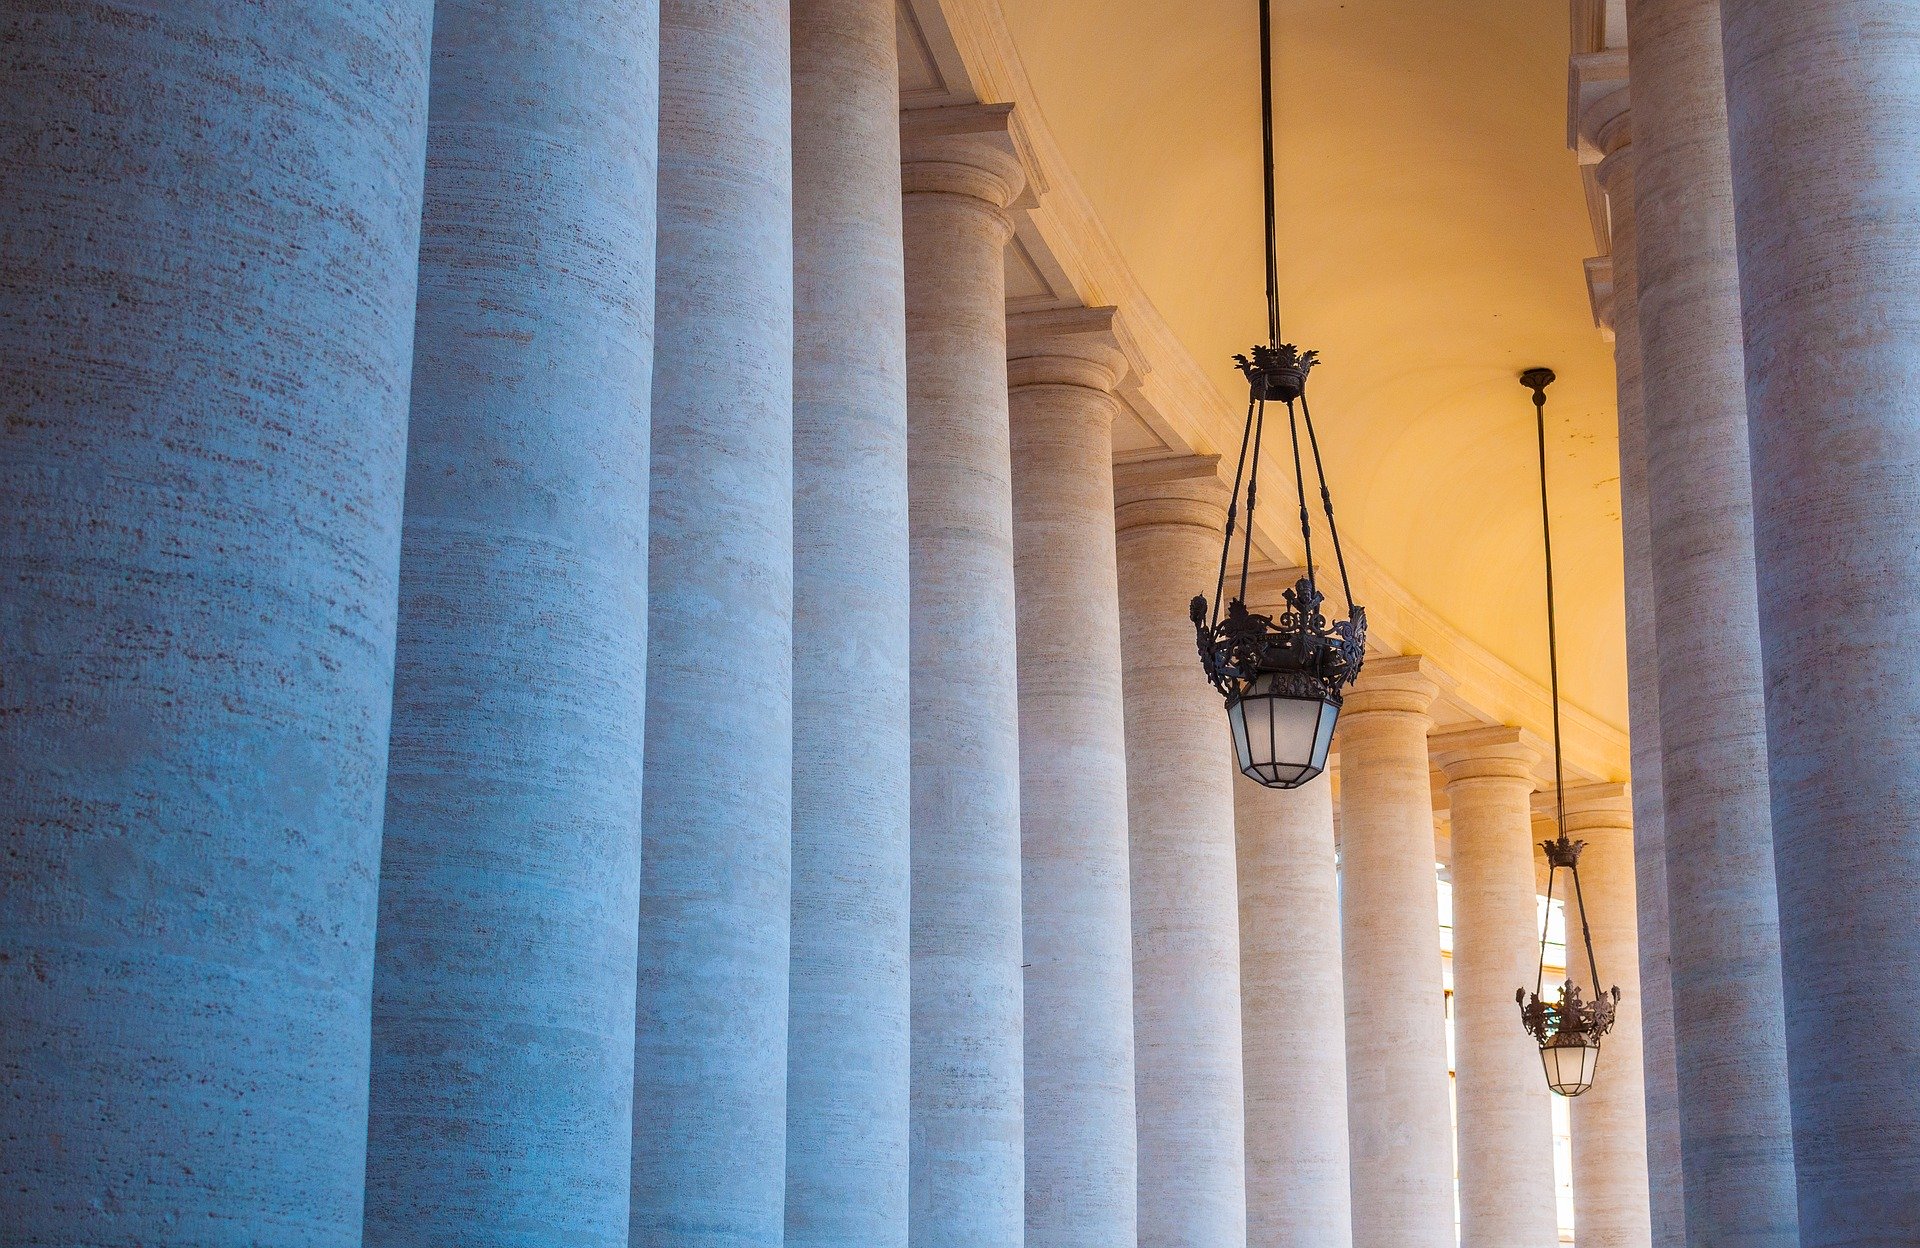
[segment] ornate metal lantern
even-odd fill
[[[1190,607],[1200,655],[1208,680],[1224,698],[1239,768],[1248,777],[1270,788],[1295,788],[1320,774],[1325,767],[1344,690],[1360,673],[1365,645],[1365,610],[1353,603],[1319,446],[1306,397],[1307,377],[1318,355],[1281,341],[1277,276],[1270,0],[1260,0],[1268,342],[1234,359],[1249,385],[1249,401],[1225,528],[1218,581],[1210,610],[1206,596],[1194,596]],[[1286,606],[1278,618],[1249,612],[1245,603],[1264,424],[1268,402],[1285,407],[1305,561],[1304,574],[1284,595]],[[1348,609],[1347,619],[1330,621],[1322,608],[1326,598],[1318,587],[1301,439],[1303,428]],[[1237,594],[1226,599],[1226,582],[1243,495],[1246,509]]]
[[[1587,1091],[1594,1082],[1602,1038],[1613,1026],[1621,993],[1616,985],[1602,993],[1578,873],[1578,859],[1585,842],[1569,840],[1566,830],[1551,538],[1546,476],[1545,389],[1555,378],[1550,369],[1534,368],[1522,373],[1521,380],[1533,393],[1538,437],[1543,533],[1546,556],[1546,586],[1556,792],[1556,840],[1542,842],[1549,866],[1546,918],[1550,919],[1555,882],[1562,869],[1570,875],[1571,891],[1595,997],[1586,1001],[1581,988],[1569,977],[1561,984],[1557,999],[1543,999],[1547,929],[1543,919],[1539,968],[1532,995],[1524,987],[1515,991],[1524,1027],[1539,1045],[1547,1082],[1552,1091],[1569,1098]]]

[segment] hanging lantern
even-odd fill
[[[1617,986],[1602,992],[1578,872],[1578,859],[1585,842],[1569,840],[1566,829],[1551,536],[1546,477],[1545,388],[1556,378],[1550,369],[1534,368],[1522,373],[1521,382],[1533,392],[1538,439],[1543,531],[1546,560],[1547,615],[1553,718],[1557,838],[1542,843],[1549,866],[1547,903],[1541,939],[1539,969],[1532,995],[1523,986],[1515,994],[1525,1029],[1539,1046],[1549,1089],[1565,1097],[1577,1096],[1591,1088],[1597,1071],[1602,1037],[1613,1027],[1621,994]],[[1571,894],[1595,996],[1590,1002],[1569,976],[1561,985],[1556,999],[1543,998],[1548,931],[1555,884],[1562,869],[1570,876]]]
[[[1272,114],[1272,50],[1270,0],[1260,0],[1268,342],[1234,358],[1249,387],[1249,402],[1226,524],[1218,578],[1211,608],[1205,595],[1193,598],[1190,612],[1206,677],[1224,699],[1239,769],[1262,786],[1289,789],[1305,783],[1324,771],[1344,690],[1360,673],[1365,645],[1365,610],[1353,603],[1316,434],[1306,398],[1307,377],[1318,356],[1280,339]],[[1285,408],[1305,562],[1304,575],[1284,594],[1285,608],[1278,618],[1249,612],[1245,604],[1264,423],[1269,402]],[[1303,428],[1348,609],[1347,619],[1330,621],[1323,610],[1325,597],[1318,587],[1301,436]],[[1237,593],[1228,600],[1225,586],[1243,496],[1246,510]]]

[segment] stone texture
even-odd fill
[[[1613,203],[1632,196],[1652,573],[1654,582],[1674,1022],[1690,1242],[1765,1245],[1795,1243],[1796,1222],[1766,762],[1765,708],[1756,595],[1739,300],[1716,4],[1699,0],[1635,0],[1633,85],[1633,178],[1627,187],[1609,187]]]
[[[634,1248],[779,1245],[783,1242],[789,961],[792,716],[793,298],[789,11],[783,0],[665,0],[661,7],[658,288],[653,402],[643,877],[640,906],[631,1241]]]
[[[788,1055],[786,1241],[790,1247],[905,1246],[908,1214],[910,747],[905,333],[895,7],[891,0],[795,0],[793,13],[795,323],[794,760],[792,973]]]
[[[1260,1248],[1350,1248],[1352,1237],[1338,888],[1330,779],[1324,775],[1295,790],[1272,790],[1237,774],[1234,781],[1240,925],[1243,1058],[1246,1108],[1247,1242]]]
[[[427,174],[401,568],[399,621],[375,985],[366,1239],[369,1244],[524,1244],[534,1235],[626,1248],[646,646],[647,461],[654,247],[654,150],[657,86],[656,14],[652,3],[442,0],[435,13]]]
[[[1103,1248],[1136,1240],[1136,1155],[1126,748],[1121,674],[1111,429],[1120,404],[1111,391],[1128,366],[1112,328],[1112,308],[1026,314],[1009,326],[1014,558],[1018,619],[1021,765],[1022,909],[1024,920],[1026,1244],[1033,1248]]]
[[[1767,723],[1800,1232],[1807,1248],[1920,1241],[1920,1076],[1911,1060],[1920,1024],[1920,818],[1913,799],[1920,785],[1920,668],[1911,652],[1920,621],[1920,225],[1920,71],[1920,7],[1894,0],[1727,0],[1721,8],[1744,326],[1761,646],[1765,655]]]
[[[911,580],[912,850],[912,1073],[910,1233],[915,1248],[1018,1248],[1024,1227],[1019,741],[1003,253],[1013,226],[1008,211],[1025,182],[1010,141],[1006,108],[965,107],[907,114],[903,136]]]
[[[1445,773],[1451,814],[1455,1088],[1461,1239],[1464,1248],[1550,1248],[1558,1242],[1551,1108],[1538,1047],[1522,1028],[1513,995],[1520,986],[1533,991],[1538,977],[1539,923],[1531,801],[1533,770],[1543,751],[1530,735],[1509,727],[1459,729],[1431,739],[1432,758]]]
[[[355,1245],[359,1242],[365,1139],[368,1014],[388,730],[431,12],[425,0],[137,5],[72,0],[13,4],[0,13],[0,78],[8,101],[0,146],[0,413],[0,801],[10,833],[0,912],[0,1233],[9,1244]]]
[[[1426,741],[1430,708],[1442,678],[1428,660],[1413,657],[1369,659],[1360,681],[1346,699],[1337,730],[1340,775],[1342,939],[1355,1248],[1454,1248],[1453,1136],[1448,1090],[1444,995],[1437,930],[1438,905],[1433,816]]]
[[[1128,799],[1133,885],[1134,1010],[1139,1150],[1139,1244],[1144,1248],[1217,1248],[1246,1242],[1245,1145],[1237,878],[1230,738],[1222,703],[1201,672],[1186,606],[1194,594],[1213,591],[1228,498],[1210,456],[1127,465],[1116,474],[1121,640],[1125,697]]]

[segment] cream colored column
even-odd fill
[[[1745,376],[1717,3],[1712,0],[1634,0],[1632,182],[1607,186],[1614,205],[1631,197],[1657,646],[1674,1019],[1690,1242],[1790,1246],[1798,1239],[1767,760],[1766,706],[1756,585]]]
[[[912,807],[910,1241],[917,1248],[1018,1248],[1024,1234],[1020,774],[1003,254],[1013,226],[1008,211],[1025,182],[1011,143],[1006,108],[964,107],[907,113],[903,120],[911,606]]]
[[[1009,324],[1015,571],[1019,615],[1022,877],[1025,961],[1026,1242],[1029,1248],[1102,1247],[1135,1242],[1137,1221],[1132,968],[1125,740],[1114,517],[1112,423],[1120,405],[1111,390],[1128,368],[1107,307],[1016,316]]]
[[[1445,733],[1431,739],[1432,759],[1445,773],[1451,814],[1455,1088],[1462,1248],[1552,1248],[1558,1238],[1551,1107],[1538,1047],[1523,1029],[1514,998],[1516,988],[1534,989],[1538,968],[1538,900],[1531,804],[1535,768],[1543,753],[1530,735],[1511,727],[1481,727]]]
[[[1224,707],[1202,674],[1187,608],[1193,594],[1213,592],[1228,499],[1213,457],[1186,457],[1123,467],[1115,473],[1132,874],[1139,1167],[1139,1244],[1144,1248],[1238,1248],[1247,1235],[1238,909],[1233,790]]]
[[[1920,628],[1920,143],[1920,7],[1909,0],[1726,0],[1721,7],[1743,311],[1760,625],[1765,663],[1773,819],[1801,1243],[1809,1247],[1920,1242],[1920,877],[1920,668],[1913,645]]]
[[[1426,659],[1411,656],[1369,659],[1358,685],[1349,693],[1339,722],[1342,935],[1355,1248],[1454,1248],[1453,1136],[1448,1088],[1445,1008],[1438,933],[1438,895],[1427,743],[1429,709],[1444,678]]]
[[[1585,844],[1578,864],[1601,990],[1616,986],[1622,991],[1615,1026],[1604,1040],[1594,1087],[1570,1102],[1576,1235],[1581,1248],[1646,1248],[1652,1236],[1648,1194],[1647,1145],[1642,1053],[1642,992],[1640,987],[1632,808],[1625,785],[1592,783],[1567,790],[1567,836]],[[1575,906],[1567,906],[1568,972],[1592,1000],[1597,989],[1580,945]]]
[[[1234,781],[1240,903],[1243,1060],[1245,1082],[1248,1243],[1259,1248],[1345,1248],[1352,1243],[1344,1014],[1338,887],[1330,778],[1324,775],[1295,790],[1272,790],[1236,774]]]

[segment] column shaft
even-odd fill
[[[535,1227],[579,1244],[626,1248],[646,646],[647,460],[653,278],[657,33],[652,3],[444,0],[437,4],[394,701],[376,964],[366,1240],[370,1244],[520,1244]]]
[[[793,6],[795,329],[794,765],[792,978],[788,1060],[786,1236],[790,1246],[902,1248],[907,1241],[909,1018],[910,769],[906,383],[896,16],[893,0],[796,0]]]
[[[1007,210],[1024,183],[1001,109],[938,110],[939,120],[910,114],[904,178],[911,584],[912,778],[912,1083],[910,1225],[915,1248],[1018,1248],[1024,1229],[1021,918],[1018,701],[1003,264],[1012,225]]]
[[[169,1243],[356,1246],[364,1172],[368,1018],[389,720],[431,12],[425,0],[344,0],[331,4],[205,0],[192,5],[16,4],[0,12],[0,83],[8,101],[0,154],[0,429],[0,665],[0,803],[8,828],[7,882],[0,892],[1,1238],[18,1245]]]
[[[1031,1248],[1103,1248],[1136,1240],[1136,1158],[1126,759],[1115,543],[1111,429],[1119,403],[1110,392],[1126,364],[1111,336],[1112,309],[1083,309],[1074,313],[1030,313],[1011,329],[1010,360],[1015,568],[1018,614],[1021,765],[1022,905],[1024,919],[1026,1242]]]
[[[1262,1248],[1351,1248],[1352,1232],[1338,886],[1330,780],[1323,776],[1296,790],[1273,790],[1236,775],[1235,808],[1241,943],[1241,976],[1249,1244]]]
[[[1142,1248],[1223,1248],[1246,1241],[1245,1134],[1233,778],[1224,710],[1201,671],[1185,606],[1195,593],[1212,592],[1225,519],[1226,493],[1207,458],[1142,464],[1128,469],[1118,487],[1118,551],[1132,877],[1139,1166],[1139,1242]]]
[[[1348,697],[1338,728],[1341,799],[1341,894],[1349,1121],[1352,1149],[1354,1240],[1356,1248],[1454,1248],[1453,1136],[1448,1091],[1445,1011],[1439,948],[1437,879],[1427,746],[1428,708],[1439,690],[1430,666],[1418,658],[1375,658]]]
[[[793,292],[788,7],[779,0],[664,0],[661,17],[658,291],[653,399],[646,758],[636,1045],[631,1241],[633,1248],[780,1245],[784,1231],[792,755]]]
[[[1920,123],[1920,8],[1897,0],[1726,0],[1722,15],[1746,357],[1760,629],[1765,660],[1767,721],[1801,1240],[1808,1247],[1920,1241],[1920,1071],[1910,1059],[1920,1020],[1920,761],[1920,672],[1912,645],[1920,624],[1920,210],[1920,151],[1910,138]]]

